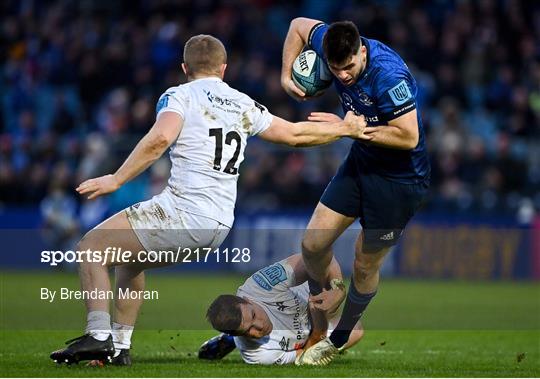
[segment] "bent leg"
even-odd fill
[[[327,271],[333,256],[331,248],[336,239],[354,222],[355,218],[342,215],[319,202],[308,225],[302,241],[302,255],[306,268],[308,274],[311,279],[322,287],[326,284]]]
[[[352,329],[376,294],[379,282],[379,273],[385,257],[392,246],[396,244],[404,228],[419,206],[427,188],[424,184],[410,185],[395,183],[376,175],[366,175],[361,177],[363,202],[362,207],[362,221],[363,229],[356,242],[354,267],[352,280],[344,307],[343,313],[339,323],[331,337],[332,344],[337,347],[342,346],[348,339]]]
[[[77,246],[77,251],[100,251],[103,253],[98,261],[94,261],[85,255],[83,260],[80,264],[79,271],[81,286],[83,291],[111,291],[111,286],[109,275],[109,268],[121,263],[118,259],[118,257],[111,254],[106,254],[107,251],[112,252],[114,248],[124,251],[128,250],[135,254],[144,249],[132,229],[125,212],[123,211],[111,217],[86,234]],[[88,312],[99,311],[109,313],[109,301],[106,299],[98,299],[86,299],[86,307]]]
[[[310,292],[316,295],[320,288],[326,284],[327,271],[333,255],[331,247],[334,242],[354,221],[360,214],[362,200],[360,187],[357,179],[358,171],[355,160],[348,156],[342,164],[334,177],[325,190],[316,208],[308,225],[302,244],[302,254],[309,276]]]

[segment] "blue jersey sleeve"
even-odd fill
[[[417,89],[414,80],[408,71],[399,68],[396,70],[388,70],[386,74],[380,74],[376,81],[376,89],[377,107],[382,120],[389,121],[413,110],[416,108],[416,99]]]
[[[185,120],[185,114],[187,107],[187,95],[184,88],[180,86],[169,88],[166,92],[162,94],[158,101],[156,105],[156,119],[162,112],[169,111],[179,114]]]
[[[315,25],[311,30],[308,39],[308,46],[312,49],[321,57],[326,61],[326,57],[323,50],[323,39],[326,32],[328,28],[328,25],[322,22]]]

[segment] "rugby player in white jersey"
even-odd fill
[[[323,296],[334,298],[334,307],[321,314],[319,305],[314,304],[309,297],[308,275],[301,254],[296,254],[262,269],[253,274],[238,289],[236,295],[221,295],[214,300],[207,311],[207,318],[214,328],[224,333],[205,342],[199,350],[199,358],[213,360],[222,358],[237,347],[244,362],[251,364],[285,364],[294,363],[304,350],[326,337],[328,324],[326,318],[334,319],[339,306],[345,298],[345,290],[339,265],[334,257],[330,265],[329,276],[332,288],[324,292]],[[359,321],[345,346],[345,350],[360,341],[364,333]]]
[[[144,251],[177,250],[178,248],[217,247],[222,243],[232,225],[239,165],[243,161],[247,138],[256,135],[267,141],[293,146],[312,146],[329,143],[343,137],[364,138],[365,120],[350,113],[342,122],[304,122],[292,123],[273,115],[263,106],[244,94],[228,86],[223,80],[226,67],[226,51],[220,40],[208,35],[199,35],[191,38],[185,45],[182,68],[189,82],[169,89],[158,100],[156,122],[114,174],[86,180],[75,189],[90,199],[113,192],[145,170],[169,148],[172,167],[168,185],[164,191],[148,201],[136,204],[104,221],[84,236],[77,246],[78,251],[105,251],[109,247],[135,252]],[[50,358],[59,363],[74,363],[84,360],[101,360],[123,365],[130,365],[129,350],[132,333],[143,298],[114,298],[114,322],[111,328],[108,298],[87,296],[85,300],[87,315],[86,335],[70,341],[69,347],[52,353]],[[169,262],[150,263],[141,259],[124,263],[119,256],[103,255],[104,261],[92,261],[89,256],[83,255],[84,261],[80,265],[79,272],[83,294],[93,291],[107,295],[111,290],[108,268],[115,267],[117,293],[128,290],[137,293],[144,290],[144,269],[175,263]]]

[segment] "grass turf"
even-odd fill
[[[0,343],[0,375],[20,377],[119,377],[332,377],[336,376],[393,377],[486,377],[540,377],[540,286],[536,283],[440,282],[383,280],[378,295],[364,317],[366,336],[356,347],[327,367],[313,368],[286,366],[260,367],[243,364],[237,351],[218,362],[198,361],[196,352],[202,342],[215,334],[203,319],[206,307],[217,294],[233,291],[244,279],[238,276],[190,275],[180,273],[159,275],[149,274],[147,288],[159,290],[159,300],[146,301],[133,340],[134,366],[129,368],[87,368],[83,364],[69,367],[55,365],[47,358],[50,352],[62,346],[63,341],[79,335],[84,322],[83,302],[74,300],[49,302],[39,299],[41,287],[78,289],[77,276],[66,274],[6,272],[1,274]]]

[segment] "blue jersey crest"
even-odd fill
[[[398,106],[403,104],[407,101],[412,99],[413,97],[409,89],[409,88],[404,80],[403,80],[388,91],[390,97],[394,104],[394,105]]]
[[[286,280],[287,278],[287,274],[284,268],[280,263],[276,263],[260,270],[252,276],[254,280],[259,286],[268,291],[269,291],[276,285]]]

